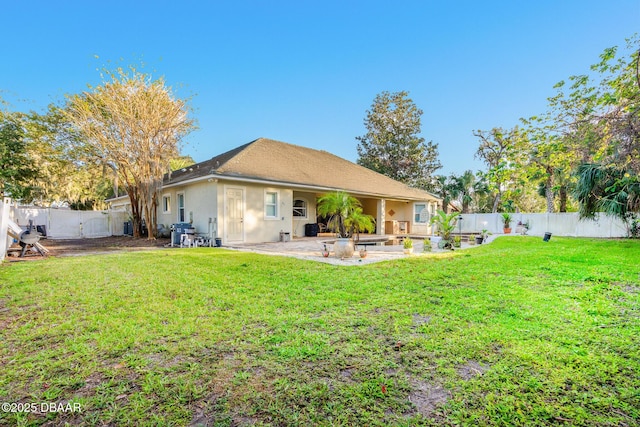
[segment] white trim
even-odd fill
[[[162,211],[162,214],[170,214],[171,212],[171,193],[166,193],[161,196],[161,201],[162,205],[161,207]],[[165,204],[165,199],[167,199],[167,201]]]
[[[186,213],[186,198],[185,191],[181,191],[176,193],[176,214],[177,214],[176,218],[178,223],[182,223],[186,222],[187,218]],[[182,196],[183,204],[183,214],[184,218],[180,220],[180,206],[179,202],[180,200],[180,196]]]
[[[264,188],[263,201],[263,210],[264,220],[269,221],[280,220],[280,216],[281,210],[280,208],[281,198],[280,190],[272,188]],[[267,194],[276,194],[275,207],[275,212],[273,216],[267,214]]]
[[[246,194],[247,192],[246,187],[240,186],[223,184],[223,209],[224,241],[227,242],[240,243],[245,242],[246,238],[246,228],[244,225],[244,219],[246,216]],[[241,240],[229,240],[228,229],[229,231],[228,222],[228,211],[227,190],[232,189],[241,190],[242,194],[243,212],[242,211],[243,218],[242,235]]]
[[[429,225],[429,220],[428,220],[424,222],[419,221],[415,221],[416,211],[416,206],[419,205],[424,205],[424,210],[427,210],[428,215],[431,216],[431,214],[429,211],[429,202],[426,201],[422,202],[418,201],[413,203],[412,208],[412,223],[415,225]]]
[[[293,220],[308,220],[309,218],[309,203],[307,199],[303,197],[293,197],[292,208],[292,214]],[[296,216],[294,213],[295,209],[296,211],[295,203],[298,199],[299,200],[305,203],[305,215],[303,216]]]

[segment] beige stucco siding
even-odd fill
[[[421,234],[426,235],[431,234],[431,227],[428,221],[426,223],[416,222],[415,220],[414,209],[416,204],[425,204],[431,213],[431,205],[434,205],[434,210],[437,202],[431,200],[429,201],[417,201],[405,202],[391,201],[387,200],[385,208],[385,217],[386,221],[396,220],[397,221],[409,221],[411,234]],[[384,231],[389,234],[389,229]]]
[[[196,232],[205,234],[209,232],[209,221],[213,224],[217,215],[217,186],[215,182],[204,181],[185,186],[172,187],[161,191],[161,197],[158,210],[158,223],[168,226],[178,222],[178,193],[183,193],[185,202],[185,222],[189,222],[193,220],[192,224],[196,228]],[[170,211],[165,213],[162,198],[166,196],[170,196]]]
[[[252,243],[279,241],[281,231],[292,234],[292,214],[293,190],[282,187],[253,184],[240,185],[236,183],[222,181],[218,183],[218,218],[219,236],[223,238],[223,243],[239,242]],[[232,237],[230,233],[228,200],[226,196],[228,190],[241,190],[243,195],[243,211],[242,220],[243,234],[242,238]],[[277,195],[276,211],[274,216],[267,215],[274,212],[267,212],[267,201],[268,193]]]

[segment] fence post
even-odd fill
[[[10,198],[5,198],[2,200],[0,200],[0,261],[3,261],[6,255],[7,249],[9,245],[8,238],[8,229],[9,213],[11,202]]]

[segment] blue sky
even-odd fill
[[[573,74],[585,74],[605,47],[625,44],[624,40],[640,30],[640,0],[504,1],[219,1],[59,1],[5,1],[0,16],[0,95],[15,110],[43,111],[47,104],[100,83],[99,67],[145,63],[144,71],[163,77],[179,97],[193,97],[191,103],[200,128],[188,137],[183,151],[199,162],[261,136],[332,152],[354,162],[357,157],[355,137],[365,133],[363,119],[377,93],[405,90],[423,112],[422,137],[438,143],[443,174],[482,169],[482,164],[472,158],[478,143],[472,130],[515,126],[520,118],[542,113],[555,83]]]

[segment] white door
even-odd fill
[[[232,242],[240,242],[244,241],[244,189],[240,188],[226,188],[226,227],[227,241]]]

